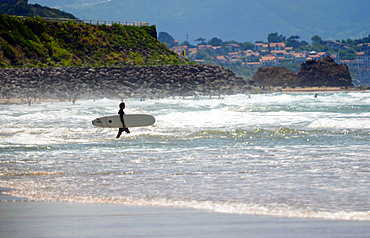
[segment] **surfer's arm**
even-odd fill
[[[120,119],[122,123],[123,127],[123,128],[127,128],[124,121],[123,117],[123,113],[120,113]]]

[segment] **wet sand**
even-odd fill
[[[369,89],[365,87],[351,87],[347,88],[343,87],[301,87],[303,88],[298,87],[296,88],[283,88],[280,90],[284,93],[321,93],[340,92],[352,92],[365,91]]]
[[[347,88],[343,87],[306,87],[302,88],[298,87],[294,88],[283,88],[277,87],[276,89],[271,92],[277,91],[281,91],[283,93],[320,93],[341,92],[352,92],[365,91],[369,90],[369,87],[351,87]],[[26,98],[10,98],[8,99],[4,98],[0,98],[0,104],[28,104],[28,99]],[[57,102],[72,103],[71,101],[67,100],[62,101],[59,99],[46,98],[41,100],[39,98],[35,101],[32,97],[31,102],[31,104],[37,104],[44,103],[48,102],[57,103]]]
[[[0,104],[28,104],[28,101],[30,101],[26,98],[10,98],[8,99],[4,98],[0,98]],[[62,101],[58,99],[45,99],[41,100],[37,99],[36,101],[33,99],[31,99],[31,105],[34,104],[38,104],[48,102],[65,102],[73,104],[72,103],[72,102],[67,101],[69,100]]]
[[[370,222],[365,222],[291,218],[215,213],[199,210],[180,208],[126,206],[114,204],[91,204],[56,202],[38,202],[4,195],[0,195],[0,237],[22,238],[63,237],[191,237],[273,237],[281,238],[299,237],[370,237]]]

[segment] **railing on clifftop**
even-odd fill
[[[142,22],[126,21],[122,21],[102,20],[95,20],[77,19],[61,18],[57,18],[41,17],[44,18],[46,21],[51,22],[56,21],[60,22],[64,22],[73,21],[77,23],[89,24],[94,25],[111,25],[116,24],[128,26],[138,26],[136,27],[145,26],[149,26],[149,23],[147,22]],[[20,17],[23,19],[27,18],[27,16],[17,16]]]

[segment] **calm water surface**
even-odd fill
[[[370,221],[370,92],[355,92],[351,93],[324,93],[315,98],[313,94],[286,94],[242,95],[226,96],[222,99],[205,97],[195,100],[188,98],[184,100],[170,98],[141,101],[134,99],[126,99],[126,113],[150,113],[157,119],[153,127],[131,128],[131,134],[122,136],[119,140],[115,139],[116,129],[105,129],[92,126],[91,121],[98,117],[117,113],[119,101],[114,100],[78,101],[75,105],[68,103],[46,103],[31,105],[0,105],[0,187],[14,188],[13,194],[39,200],[57,200],[79,202],[115,203],[130,205],[151,205],[185,207],[230,213]]]

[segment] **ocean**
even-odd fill
[[[126,205],[177,207],[200,209],[220,213],[249,214],[288,217],[370,221],[370,92],[334,92],[319,94],[316,99],[313,93],[282,93],[212,97],[201,97],[197,100],[191,97],[140,101],[135,98],[126,99],[126,114],[144,113],[153,115],[157,121],[152,127],[130,128],[131,133],[116,139],[117,129],[93,127],[91,121],[98,117],[117,114],[120,100],[103,99],[99,100],[78,100],[76,104],[65,102],[35,104],[31,105],[0,105],[0,187],[11,189],[12,195],[39,201],[63,201],[81,203],[110,203]]]

